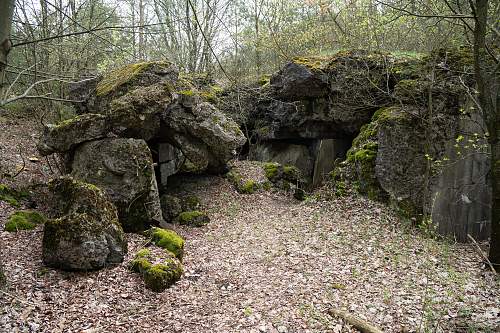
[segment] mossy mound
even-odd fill
[[[262,167],[268,180],[276,187],[283,190],[288,191],[294,192],[294,197],[302,201],[305,197],[306,193],[304,189],[306,185],[301,172],[298,168],[292,165],[283,165],[279,163],[275,162],[267,162],[262,164]]]
[[[146,232],[146,235],[150,237],[152,242],[157,246],[169,251],[177,258],[180,260],[182,260],[184,249],[184,239],[174,231],[155,227]]]
[[[43,215],[35,211],[17,211],[12,214],[8,219],[7,223],[5,225],[5,231],[11,232],[15,232],[21,230],[30,230],[35,229],[36,225],[45,223],[46,219]]]
[[[0,184],[0,200],[3,201],[7,202],[9,204],[14,207],[19,207],[20,205],[20,201],[28,197],[29,195],[27,192],[23,191],[19,191],[12,189],[6,185],[2,184]]]
[[[283,169],[282,171],[281,166],[279,163],[273,162],[267,162],[262,165],[265,172],[266,177],[271,181],[274,181],[279,179],[282,175]]]
[[[232,170],[226,174],[226,178],[231,182],[236,189],[238,193],[243,194],[252,194],[259,190],[259,189],[264,187],[260,183],[255,180],[251,179],[244,179],[237,170]]]
[[[182,277],[183,270],[182,263],[174,257],[169,257],[166,252],[166,258],[155,256],[150,249],[141,249],[136,255],[134,259],[129,264],[129,268],[133,271],[140,274],[143,277],[146,287],[156,292],[161,292],[172,285]]]
[[[206,213],[196,210],[192,211],[186,211],[181,213],[174,219],[174,223],[196,227],[201,227],[209,223],[210,222],[210,218],[209,217]]]
[[[162,209],[164,217],[168,222],[195,227],[200,227],[207,224],[210,220],[207,214],[201,211],[202,205],[200,198],[195,195],[179,196],[164,194],[161,198]]]

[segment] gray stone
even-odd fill
[[[487,240],[490,234],[491,226],[491,203],[492,198],[491,185],[488,178],[488,174],[490,170],[490,161],[486,149],[462,149],[461,155],[457,155],[456,141],[452,140],[447,143],[445,154],[449,160],[431,187],[431,196],[432,202],[428,209],[439,234],[448,236],[460,242],[469,242],[467,234],[471,235],[477,240]],[[478,114],[474,113],[471,118],[461,119],[458,123],[457,134],[462,132],[464,142],[479,140],[471,133],[477,133],[482,135],[484,126]],[[477,144],[485,144],[480,139]]]
[[[159,163],[167,162],[178,159],[179,151],[176,147],[168,143],[161,143],[158,145]]]
[[[74,155],[71,174],[77,179],[96,185],[104,190],[118,209],[120,222],[126,232],[135,232],[145,230],[153,222],[162,222],[162,216],[161,209],[151,153],[145,141],[133,139],[116,138],[89,142],[83,144],[76,149]]]
[[[228,161],[234,157],[237,149],[241,147],[247,140],[235,122],[228,118],[212,105],[208,103],[199,103],[191,101],[183,103],[180,102],[171,104],[162,115],[162,119],[169,139],[178,147],[189,161],[196,167],[200,169],[205,169],[218,172],[222,171]]]
[[[308,98],[317,98],[326,96],[329,92],[328,77],[320,68],[316,69],[308,65],[295,62],[289,62],[279,71],[271,77],[270,82],[271,86],[275,89],[278,96],[282,98],[292,100]]]
[[[172,222],[183,210],[182,205],[182,201],[178,197],[171,195],[165,194],[161,196],[160,200],[163,216],[166,222]]]

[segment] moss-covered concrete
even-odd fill
[[[139,74],[148,70],[152,66],[157,66],[167,68],[171,67],[173,65],[167,61],[160,61],[158,62],[145,62],[130,64],[116,69],[106,74],[103,78],[98,84],[96,88],[96,92],[97,96],[105,96],[116,90],[122,86],[127,84],[134,80]]]

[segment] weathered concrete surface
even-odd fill
[[[449,165],[444,167],[436,182],[431,189],[431,196],[433,200],[430,210],[433,222],[437,227],[439,234],[448,236],[460,242],[470,241],[466,235],[471,234],[476,240],[485,240],[489,238],[491,227],[491,203],[492,197],[490,181],[488,175],[490,168],[490,162],[486,149],[466,149],[457,155],[456,141],[450,141],[447,145],[445,154],[450,160]],[[458,127],[458,133],[464,133],[462,142],[476,141],[477,137],[472,133],[482,133],[482,120],[475,114],[472,119],[460,119]]]

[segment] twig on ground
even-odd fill
[[[331,309],[327,312],[332,316],[338,317],[344,320],[358,330],[363,333],[383,333],[383,331],[368,322],[345,311],[336,309]]]
[[[498,274],[497,273],[493,265],[486,255],[482,250],[476,240],[469,234],[468,233],[468,237],[473,243],[474,244],[477,251],[483,259],[487,263],[494,274]]]

